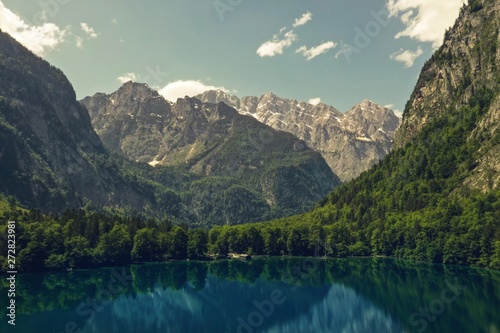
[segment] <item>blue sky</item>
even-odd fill
[[[146,83],[159,90],[169,99],[192,94],[211,88],[219,88],[238,96],[261,95],[269,91],[283,97],[324,102],[344,111],[366,98],[402,111],[415,84],[422,65],[440,44],[446,28],[452,25],[464,0],[318,0],[314,1],[294,0],[108,0],[0,0],[0,29],[10,33],[23,44],[65,72],[73,84],[79,98],[99,92],[109,93],[118,89],[122,82],[129,79]]]

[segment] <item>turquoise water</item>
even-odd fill
[[[16,313],[16,326],[7,325],[6,311],[2,310],[1,332],[82,333],[160,333],[175,332],[232,333],[267,332],[272,333],[319,332],[368,332],[372,333],[409,332],[500,332],[500,273],[483,270],[402,262],[388,259],[345,259],[267,258],[248,261],[178,262],[45,274],[19,274],[17,278]],[[2,309],[6,309],[8,299],[2,296]],[[5,281],[1,292],[6,295]]]

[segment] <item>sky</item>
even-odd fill
[[[79,99],[100,92],[111,93],[130,80],[147,83],[171,101],[186,95],[192,96],[210,89],[220,89],[237,96],[259,96],[269,91],[281,97],[331,105],[344,112],[366,98],[401,113],[414,87],[423,64],[441,44],[446,29],[453,25],[465,0],[191,0],[22,0],[0,0],[0,29],[10,34],[29,49],[64,71],[72,83]]]

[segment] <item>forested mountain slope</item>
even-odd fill
[[[427,261],[485,266],[500,269],[500,191],[499,174],[500,156],[499,152],[500,134],[499,127],[500,93],[500,51],[498,47],[500,22],[500,0],[474,0],[463,8],[454,27],[446,33],[444,44],[425,65],[404,114],[403,124],[397,135],[399,148],[392,152],[376,166],[356,179],[334,190],[310,213],[269,223],[254,225],[264,234],[274,237],[272,252],[311,255],[317,244],[323,244],[322,253],[333,256],[368,255],[387,255]],[[214,244],[224,250],[224,237],[215,239]],[[217,230],[217,234],[226,235],[242,229]]]
[[[444,44],[425,65],[404,114],[402,126],[397,135],[399,147],[376,167],[355,180],[330,194],[311,215],[316,219],[331,226],[334,230],[346,232],[345,237],[338,237],[338,231],[333,234],[338,240],[332,244],[333,254],[357,241],[366,246],[367,252],[408,257],[425,260],[455,263],[488,265],[493,256],[498,264],[500,252],[500,164],[498,119],[500,111],[500,51],[498,47],[500,20],[500,0],[476,1],[463,8],[454,27],[446,33]]]
[[[474,165],[464,183],[484,192],[500,186],[500,165],[499,161],[500,149],[498,138],[498,129],[500,125],[500,95],[498,94],[500,81],[499,14],[499,1],[471,1],[468,8],[461,10],[460,15],[453,28],[447,31],[443,45],[425,65],[413,93],[408,101],[401,128],[396,134],[396,146],[401,147],[423,132],[428,123],[434,123],[451,117],[455,111],[459,117],[470,117],[461,121],[470,124],[470,128],[460,128],[467,131],[465,140],[468,145],[477,145],[478,153],[474,155]]]

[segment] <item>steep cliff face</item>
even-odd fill
[[[500,50],[499,45],[500,1],[482,0],[469,1],[469,6],[463,8],[455,25],[447,32],[442,46],[425,65],[419,78],[415,89],[406,107],[401,128],[397,133],[395,143],[397,147],[402,147],[420,134],[427,124],[447,115],[450,110],[461,110],[465,113],[470,111],[467,107],[489,107],[470,134],[468,140],[479,139],[480,143],[475,167],[465,183],[485,191],[489,189],[496,188],[500,185],[499,136],[500,99],[498,86],[500,82]]]
[[[1,168],[0,187],[2,191],[15,195],[24,203],[30,203],[35,207],[49,209],[61,209],[64,205],[77,206],[84,197],[96,200],[102,200],[104,184],[94,180],[102,170],[97,170],[90,160],[89,155],[103,153],[104,149],[98,137],[92,128],[89,117],[85,109],[77,103],[73,88],[61,71],[56,69],[24,48],[9,36],[0,31],[0,162]]]
[[[241,115],[234,109],[223,103],[203,103],[195,98],[178,99],[175,104],[165,100],[155,91],[143,84],[128,82],[117,91],[109,95],[97,94],[81,101],[88,108],[94,127],[107,148],[134,161],[148,163],[153,166],[173,166],[202,177],[227,177],[237,179],[240,184],[259,194],[271,209],[282,215],[285,211],[290,213],[306,210],[341,182],[331,171],[321,155],[311,149],[302,141],[288,133],[277,131],[261,123],[252,117]]]
[[[430,119],[434,119],[444,114],[450,109],[456,109],[468,104],[480,94],[497,90],[499,52],[498,47],[498,2],[476,0],[472,6],[462,8],[458,19],[453,27],[446,32],[444,43],[423,68],[414,91],[406,107],[401,128],[397,135],[396,142],[397,146],[401,146],[418,134]]]
[[[62,72],[29,51],[5,33],[0,32],[0,192],[14,196],[24,205],[47,212],[58,212],[70,208],[79,208],[86,205],[94,209],[108,208],[121,212],[153,214],[157,216],[170,216],[183,219],[181,196],[170,188],[181,189],[178,183],[189,183],[190,179],[184,180],[184,175],[171,171],[166,171],[161,175],[166,181],[147,179],[152,175],[149,171],[115,157],[110,157],[92,126],[88,112],[77,100],[72,86]]]
[[[223,102],[234,107],[242,114],[251,116],[263,123],[276,129],[288,132],[305,141],[309,147],[321,153],[334,173],[343,181],[347,181],[367,170],[389,153],[396,130],[400,123],[400,119],[390,110],[368,100],[363,101],[344,114],[333,107],[322,103],[315,105],[295,100],[285,99],[269,93],[259,97],[244,97],[240,99],[235,96],[228,95],[221,91],[208,91],[196,97],[205,102]]]

